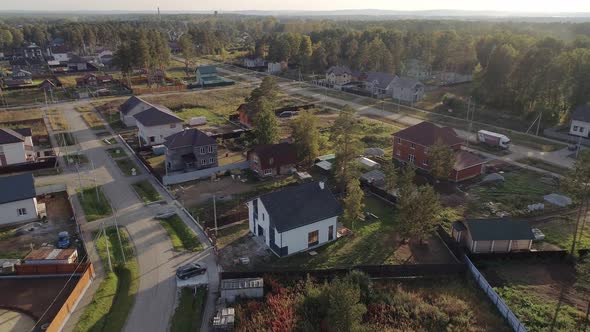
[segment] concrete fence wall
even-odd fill
[[[38,195],[42,195],[54,193],[63,192],[67,192],[67,186],[64,184],[52,184],[54,185],[49,185],[35,188],[37,196]]]
[[[164,185],[169,185],[181,183],[199,179],[208,177],[212,174],[229,170],[238,169],[246,169],[249,167],[249,163],[246,161],[241,162],[217,167],[204,169],[191,172],[166,175],[162,177],[162,181]]]

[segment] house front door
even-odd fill
[[[259,224],[258,227],[258,236],[264,236],[264,230]]]

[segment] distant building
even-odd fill
[[[470,219],[463,221],[453,222],[451,235],[458,243],[466,247],[472,253],[503,253],[517,251],[530,251],[534,235],[528,221],[524,220],[514,220],[501,218],[499,219]]]
[[[97,75],[92,73],[88,73],[83,76],[76,79],[77,87],[98,87],[107,85],[113,82],[113,77],[109,75]]]
[[[234,84],[233,80],[229,80],[218,75],[216,66],[199,66],[196,70],[196,84],[202,86],[200,87],[229,85]]]
[[[18,69],[20,70],[13,71],[12,75],[12,79],[15,80],[17,80],[25,82],[25,84],[32,84],[32,76],[33,76],[31,72],[22,69]]]
[[[334,85],[343,85],[349,83],[353,80],[352,71],[348,67],[344,66],[331,66],[326,72],[325,76],[327,84]]]
[[[43,53],[41,48],[34,43],[31,43],[26,46],[19,49],[16,53],[17,54],[22,57],[27,58],[35,58],[42,59],[43,57]]]
[[[403,68],[402,72],[405,76],[421,80],[425,80],[430,79],[432,75],[431,66],[427,63],[418,59],[409,59],[403,62]]]
[[[391,83],[389,89],[391,90],[393,99],[401,100],[401,101],[413,103],[421,101],[424,95],[425,87],[423,83],[414,78],[408,77],[396,77]]]
[[[576,136],[583,137],[590,137],[590,104],[586,104],[578,107],[573,111],[571,118],[570,129],[569,133]]]
[[[75,54],[70,54],[69,56],[69,60],[67,61],[68,71],[74,71],[72,72],[81,71],[86,71],[90,69],[89,65],[87,60]]]
[[[288,69],[288,63],[284,61],[280,61],[282,62],[268,62],[267,67],[267,72],[271,74],[278,74]]]
[[[263,58],[259,57],[252,56],[248,56],[243,58],[243,66],[247,68],[253,69],[262,68],[266,68],[267,64],[267,63]]]
[[[392,88],[391,83],[395,80],[396,76],[392,74],[381,72],[367,72],[362,75],[361,80],[364,84],[365,90],[370,93],[373,97],[380,98],[387,97],[392,95]]]
[[[191,128],[180,131],[165,138],[164,144],[166,147],[166,167],[167,171],[188,171],[216,167],[218,166],[217,141],[196,128]]]
[[[6,225],[32,221],[38,219],[38,213],[36,197],[36,193],[33,175],[30,173],[22,173],[24,174],[0,177],[0,203],[0,225]]]
[[[164,143],[166,137],[168,137],[176,133],[183,131],[183,125],[184,121],[167,108],[160,105],[153,105],[153,106],[145,110],[134,115],[138,130],[138,136],[141,146],[149,146],[158,145]]]
[[[340,205],[324,182],[309,182],[294,186],[286,187],[278,191],[272,192],[253,199],[247,203],[249,211],[249,228],[251,233],[260,238],[270,249],[276,255],[281,257],[316,248],[337,239],[337,221],[341,211]]]
[[[260,177],[268,177],[280,175],[290,174],[296,165],[297,163],[297,155],[294,145],[287,143],[281,143],[279,144],[274,144],[258,145],[248,152],[247,158],[250,165],[250,169],[256,173]]]

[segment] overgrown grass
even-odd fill
[[[85,310],[73,331],[77,332],[93,331],[92,332],[122,331],[128,316],[133,306],[139,285],[139,268],[136,260],[133,246],[125,229],[119,228],[118,232],[121,239],[120,245],[116,227],[110,227],[106,229],[107,237],[101,236],[95,242],[98,253],[105,265],[105,268],[108,272],[106,245],[108,244],[114,272],[109,271],[96,292],[91,303]],[[127,262],[124,264],[123,253]]]
[[[222,125],[228,122],[228,116],[223,116],[210,110],[205,108],[201,108],[197,107],[198,108],[189,108],[183,109],[177,112],[176,111],[176,115],[188,122],[192,117],[206,117],[208,125]]]
[[[227,89],[220,89],[197,93],[190,93],[179,95],[164,95],[144,98],[150,102],[163,105],[177,112],[186,109],[196,108],[209,111],[216,115],[225,117],[230,114],[235,113],[240,104],[244,103],[244,98],[248,96],[250,92],[249,89],[235,88]]]
[[[66,164],[70,165],[75,164],[84,164],[88,163],[88,158],[83,154],[69,154],[65,156],[64,157]]]
[[[106,149],[107,153],[114,159],[124,157],[128,156],[127,155],[122,147],[115,147],[117,148]]]
[[[61,146],[71,146],[77,144],[76,140],[73,134],[69,133],[70,132],[66,132],[64,133],[57,133],[54,135],[60,147]]]
[[[218,230],[217,241],[216,243],[218,248],[220,249],[228,245],[242,237],[246,235],[249,231],[249,226],[248,222],[244,222],[236,225],[234,225]]]
[[[569,250],[572,244],[573,236],[576,225],[576,221],[574,217],[563,217],[561,218],[557,217],[547,222],[534,226],[540,229],[545,235],[544,241],[550,243],[554,244],[564,249]],[[578,234],[578,240],[576,243],[576,249],[590,249],[590,225],[586,224],[583,230],[581,228]]]
[[[93,112],[84,112],[80,114],[82,115],[81,116],[90,129],[95,130],[101,130],[105,129],[105,126],[102,120]]]
[[[97,196],[97,192],[95,187],[91,187],[89,188],[84,188],[82,192],[78,193],[78,197],[83,209],[85,215],[88,222],[104,218],[112,214],[112,210],[111,206],[104,193],[100,187],[98,189],[98,198]]]
[[[128,176],[132,176],[133,174],[133,169],[135,169],[135,175],[137,175],[141,174],[141,172],[137,166],[135,164],[130,158],[125,158],[121,159],[116,159],[115,162],[124,175]]]
[[[566,167],[564,167],[557,165],[541,160],[533,158],[527,157],[519,159],[515,161],[518,162],[538,168],[544,170],[558,174],[565,174],[569,169]]]
[[[48,118],[51,126],[54,131],[64,131],[68,130],[69,126],[63,115],[63,113],[59,110],[53,109],[47,111]]]
[[[173,245],[175,251],[182,251],[186,250],[191,251],[197,251],[202,250],[202,246],[197,237],[194,233],[182,220],[178,215],[174,215],[167,219],[161,221],[162,226],[165,228],[169,235]]]
[[[206,288],[201,287],[197,289],[195,295],[192,288],[182,288],[180,291],[180,299],[173,316],[170,331],[173,332],[196,332],[200,331],[200,325],[202,318],[202,310],[206,301],[207,296],[207,292]]]
[[[37,119],[43,119],[43,111],[37,107],[33,109],[18,110],[8,111],[4,111],[0,112],[0,122],[16,122]]]
[[[148,180],[144,180],[139,182],[132,184],[133,187],[136,192],[141,198],[145,203],[149,203],[161,200],[160,194]]]

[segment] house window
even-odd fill
[[[206,151],[205,147],[200,147],[200,154],[205,154],[206,152]]]
[[[17,210],[18,216],[20,216],[27,215],[27,211],[26,208],[18,208]]]
[[[273,158],[269,158],[269,165],[273,165],[274,161],[274,159]]]
[[[399,144],[403,143],[402,142],[401,138],[397,138],[397,143]]]
[[[214,159],[212,156],[209,160],[209,163],[212,164],[214,163]]]
[[[415,161],[415,156],[413,154],[409,154],[408,157],[408,161],[413,164]]]
[[[573,129],[574,131],[578,131],[578,126],[574,126]]]
[[[212,153],[213,151],[213,146],[208,146],[208,153]]]
[[[262,220],[265,221],[265,215],[266,214],[262,213]]]
[[[264,175],[271,175],[272,173],[272,169],[265,169],[264,171]]]
[[[427,159],[423,161],[423,165],[428,166],[428,162],[429,163],[428,159]]]
[[[332,225],[330,225],[328,229],[328,239],[329,241],[333,240],[334,236],[334,226]]]
[[[150,142],[155,142],[155,137],[154,136],[150,136],[149,139]]]
[[[397,156],[401,156],[401,150],[397,149],[399,150],[396,150],[396,154]]]
[[[315,230],[317,231],[309,232],[308,235],[308,247],[311,247],[315,246],[319,244],[319,231]]]
[[[584,127],[580,127],[579,130],[580,133],[584,133]]]
[[[415,144],[413,143],[411,143],[410,147],[411,149],[415,149]]]
[[[206,165],[207,161],[206,159],[201,159],[201,165]]]

